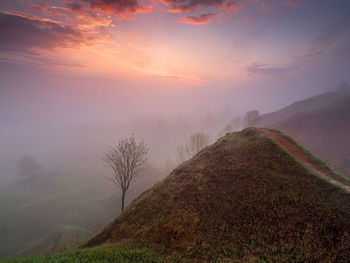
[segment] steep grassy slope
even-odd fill
[[[260,124],[264,127],[272,127],[276,123],[283,121],[291,117],[296,114],[303,113],[320,109],[326,107],[331,104],[345,97],[350,96],[350,88],[340,88],[340,89],[315,96],[304,100],[298,101],[279,110],[266,114],[262,115],[262,120]]]
[[[301,114],[299,114],[270,126],[282,130],[323,158],[338,171],[343,173],[345,176],[350,177],[350,97],[347,97],[317,111],[308,112]]]
[[[137,244],[146,245],[157,250],[167,262],[175,262],[186,259],[190,262],[234,262],[238,261],[299,262],[346,262],[350,257],[350,196],[345,190],[330,183],[318,176],[314,171],[301,163],[282,145],[262,131],[254,129],[248,129],[242,132],[227,135],[173,171],[166,179],[143,194],[137,199],[117,218],[101,232],[83,246],[88,247],[109,243]],[[308,160],[320,170],[335,180],[339,180],[339,176],[335,174],[324,164],[310,155]],[[345,179],[342,184],[348,184]]]

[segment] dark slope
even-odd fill
[[[117,218],[100,233],[86,243],[84,247],[89,247],[107,243],[139,244],[153,247],[162,254],[166,262],[176,262],[184,257],[191,262],[244,262],[260,260],[271,262],[346,262],[350,257],[350,195],[344,190],[319,177],[316,172],[297,161],[285,146],[281,145],[264,131],[248,129],[244,131],[227,135],[176,169],[163,181],[141,195]],[[340,179],[328,167],[298,146],[295,145],[318,170],[325,173],[334,180]],[[269,131],[280,136],[284,136],[274,131]]]
[[[292,104],[277,111],[270,113],[262,115],[262,120],[259,126],[266,127],[273,127],[273,124],[283,121],[296,114],[303,113],[310,111],[312,111],[323,108],[333,103],[350,95],[350,89],[346,88],[342,88],[334,91],[315,96],[304,100],[298,101]]]
[[[350,97],[347,97],[319,110],[296,115],[288,119],[270,126],[286,132],[302,144],[309,148],[324,159],[337,170],[350,178]]]

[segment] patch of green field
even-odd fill
[[[5,260],[0,260],[0,263],[68,263],[159,263],[161,262],[149,249],[143,248],[125,249],[118,245],[113,246],[103,246],[94,248],[86,249],[79,249],[66,252],[58,254],[43,256],[33,256],[21,258],[17,258]]]

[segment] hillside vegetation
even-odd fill
[[[347,190],[349,186],[348,181],[332,171],[328,166],[297,144],[292,139],[277,131],[273,130],[251,128],[240,132],[228,134],[177,168],[164,180],[142,194],[118,217],[101,232],[82,246],[81,250],[67,252],[71,259],[77,258],[78,262],[93,262],[98,258],[103,262],[103,256],[98,256],[99,246],[107,244],[119,243],[116,254],[120,249],[120,244],[124,247],[147,247],[152,259],[152,252],[166,262],[347,262],[350,257],[350,196]],[[89,255],[94,259],[90,261],[79,261],[79,255]],[[110,258],[108,262],[125,262]],[[57,262],[48,260],[32,262]],[[142,260],[134,262],[155,262]],[[29,261],[11,261],[15,262],[31,262]],[[111,246],[109,252],[114,253]]]
[[[285,132],[323,158],[338,171],[344,174],[345,176],[350,177],[350,95],[334,103],[320,109],[299,114],[293,116],[270,126],[271,127],[276,128]]]
[[[137,198],[125,212],[105,228],[102,232],[86,243],[85,248],[108,243],[141,244],[153,247],[162,255],[166,262],[175,262],[186,259],[190,262],[227,262],[255,260],[281,262],[346,262],[350,255],[350,213],[348,208],[350,204],[350,195],[343,189],[330,183],[302,164],[285,148],[263,132],[255,129],[248,129],[241,132],[226,135],[213,145],[207,148],[172,172],[169,177]],[[318,159],[306,152],[313,161],[313,164],[337,181],[342,179]],[[341,184],[348,184],[344,178]]]
[[[274,127],[274,124],[284,121],[289,118],[297,114],[299,114],[314,111],[328,106],[346,97],[350,96],[350,89],[347,87],[343,87],[332,91],[315,96],[302,100],[298,101],[287,106],[279,110],[269,113],[263,115],[262,120],[260,124],[265,127]]]

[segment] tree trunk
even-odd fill
[[[124,209],[124,205],[125,195],[126,191],[123,190],[122,193],[122,204],[121,211],[125,210]]]

